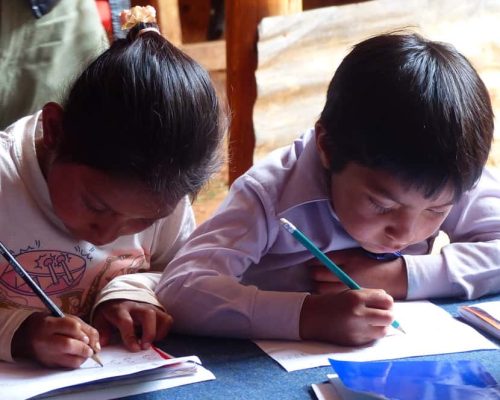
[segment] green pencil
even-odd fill
[[[280,218],[280,222],[285,229],[319,260],[336,276],[347,286],[351,289],[357,290],[362,288],[348,275],[319,249],[316,245],[314,245],[310,239],[285,218]],[[396,329],[404,333],[406,333],[397,321],[395,319],[391,325]]]

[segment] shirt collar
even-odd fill
[[[295,207],[303,205],[307,203],[319,201],[326,201],[330,202],[330,195],[328,173],[321,163],[315,139],[315,130],[312,128],[293,143],[289,150],[283,154],[282,158],[293,158],[295,161],[287,178],[287,182],[276,205],[276,211],[281,214]]]

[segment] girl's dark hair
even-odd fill
[[[58,147],[58,157],[63,160],[87,165],[118,178],[123,178],[143,182],[152,191],[165,194],[170,201],[177,201],[186,194],[195,195],[220,164],[219,146],[226,128],[226,120],[208,73],[197,63],[170,43],[157,32],[140,30],[157,25],[140,23],[130,30],[126,38],[115,41],[111,47],[90,64],[73,85],[64,104],[63,125],[64,135]]]
[[[319,120],[327,133],[327,143],[332,172],[339,172],[351,161],[369,167],[387,170],[411,186],[421,189],[426,196],[431,196],[439,192],[446,184],[451,183],[457,197],[472,187],[479,177],[489,154],[493,133],[493,113],[488,93],[482,81],[468,60],[450,45],[427,40],[416,34],[404,34],[400,32],[377,36],[359,43],[344,59],[337,70],[329,86],[326,103]]]

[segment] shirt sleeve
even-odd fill
[[[11,350],[12,346],[12,341],[16,331],[20,326],[35,310],[14,309],[4,308],[0,308],[0,360],[11,362],[13,361]]]
[[[151,270],[156,272],[140,273],[121,275],[114,278],[102,289],[93,307],[92,314],[96,307],[103,302],[111,300],[123,299],[149,303],[159,307],[163,308],[156,296],[154,291],[160,277],[160,272],[172,259],[181,246],[186,242],[188,237],[194,229],[195,224],[193,211],[188,198],[185,196],[177,206],[173,213],[163,220],[156,229],[155,236],[151,251]]]
[[[264,189],[250,175],[245,175],[233,183],[230,192],[214,217],[204,223],[196,230],[190,239],[164,271],[157,289],[159,299],[174,319],[174,329],[185,333],[252,338],[264,338],[299,339],[299,321],[302,304],[307,293],[267,291],[261,290],[254,286],[240,284],[241,276],[253,264],[257,264],[262,256],[267,252],[277,234],[270,225],[270,218],[276,220],[274,206],[266,196]]]
[[[489,171],[485,170],[482,177],[474,188],[465,194],[453,208],[441,228],[449,236],[450,244],[444,246],[438,254],[419,256],[404,256],[408,274],[408,299],[416,299],[453,296],[459,296],[469,299],[473,299],[488,294],[500,291],[500,181],[498,176]]]

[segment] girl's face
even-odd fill
[[[432,198],[426,199],[418,190],[405,188],[402,184],[387,172],[380,170],[374,170],[351,162],[339,173],[331,174],[331,199],[333,207],[340,221],[347,232],[366,250],[376,253],[388,253],[400,250],[426,239],[437,231],[453,206],[453,191],[448,187]]]
[[[103,245],[111,242],[119,237],[140,232],[152,225],[157,220],[167,216],[173,211],[174,207],[168,205],[162,196],[148,192],[141,184],[113,179],[101,172],[92,168],[77,164],[58,162],[54,162],[46,172],[48,187],[53,207],[56,214],[75,238],[87,241],[97,246]]]
[[[62,122],[63,118],[63,111],[60,105],[53,103],[47,103],[43,108],[43,136],[37,139],[35,143],[38,161],[42,172],[46,180],[54,212],[74,237],[78,239],[90,242],[97,246],[109,243],[117,239],[118,237],[137,233],[146,229],[159,219],[167,216],[174,210],[175,206],[168,205],[163,196],[151,193],[142,184],[132,181],[115,179],[100,171],[83,165],[59,161],[56,156],[57,144],[64,135]]]

